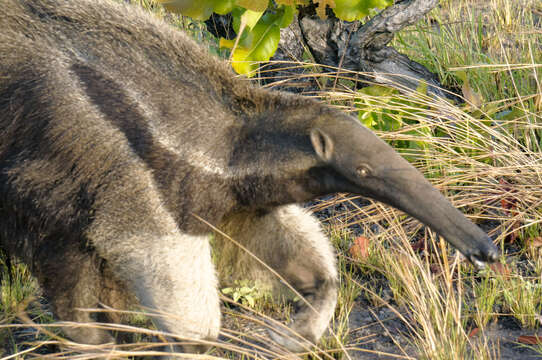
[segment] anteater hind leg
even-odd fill
[[[244,214],[230,218],[223,226],[226,234],[247,248],[260,259],[277,272],[305,298],[310,305],[302,301],[294,315],[291,329],[311,343],[316,343],[329,324],[337,301],[337,286],[338,278],[335,255],[329,241],[323,233],[317,220],[297,205],[287,205],[264,214]],[[219,269],[223,281],[235,279],[253,279],[269,284],[276,290],[281,286],[276,276],[260,264],[251,256],[227,239],[217,236],[216,242],[218,254]],[[282,336],[275,333],[270,334],[277,342],[293,351],[307,350],[307,343],[296,339],[292,334]]]

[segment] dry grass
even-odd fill
[[[474,221],[486,227],[502,250],[506,271],[478,273],[446,244],[409,217],[378,203],[360,203],[353,197],[341,194],[315,205],[314,211],[345,205],[326,221],[339,253],[341,273],[340,301],[330,335],[310,354],[291,354],[270,343],[265,333],[267,314],[244,306],[227,308],[229,329],[224,328],[214,351],[198,357],[178,354],[178,358],[299,358],[326,359],[370,356],[379,352],[363,347],[374,338],[355,338],[347,320],[353,307],[362,297],[375,306],[388,307],[408,328],[407,334],[389,335],[407,337],[408,349],[398,343],[398,352],[389,357],[440,359],[499,359],[499,343],[487,335],[491,324],[505,316],[513,317],[526,333],[533,333],[539,328],[542,294],[542,257],[533,242],[541,234],[542,204],[542,6],[535,0],[509,1],[446,0],[420,23],[402,32],[394,45],[437,73],[446,85],[464,93],[466,104],[454,104],[430,98],[420,92],[371,96],[351,88],[352,83],[338,70],[316,73],[312,64],[291,64],[305,68],[305,73],[296,78],[275,79],[282,82],[298,82],[303,77],[316,78],[321,90],[312,95],[354,114],[372,113],[377,120],[387,119],[400,126],[390,130],[377,123],[373,127],[382,137],[398,147],[451,201]],[[149,329],[140,315],[134,326],[94,324],[89,326],[112,326],[118,331],[133,333],[134,343],[93,347],[73,343],[61,337],[61,327],[74,324],[55,323],[36,299],[36,286],[24,266],[17,265],[10,284],[3,278],[0,323],[0,339],[4,344],[4,358],[41,358],[70,359],[154,357],[160,354],[159,346],[166,335]],[[357,225],[371,241],[368,259],[352,259],[347,251]],[[378,286],[362,279],[381,276],[393,293],[391,299],[385,299]],[[412,243],[422,239],[425,251],[414,250]],[[473,328],[479,328],[478,336],[469,336]],[[62,352],[50,353],[60,345]],[[542,345],[534,348],[542,354]]]

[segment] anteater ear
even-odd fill
[[[322,160],[326,161],[330,161],[332,157],[334,148],[334,144],[330,136],[320,129],[316,128],[311,130],[310,135],[311,141],[314,149],[316,153]]]

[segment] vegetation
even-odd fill
[[[223,15],[230,12],[233,19],[233,27],[238,37],[234,40],[220,39],[220,47],[231,49],[231,59],[234,70],[240,74],[252,76],[258,67],[258,62],[269,60],[276,50],[280,39],[280,29],[289,26],[298,6],[307,6],[311,3],[315,5],[317,14],[322,18],[326,18],[326,8],[330,8],[339,19],[350,21],[360,20],[369,15],[371,9],[377,8],[384,8],[391,4],[392,0],[359,0],[355,1],[337,0],[278,0],[274,1],[262,0],[241,0],[155,0],[159,3],[163,4],[166,9],[185,15],[197,20],[207,20],[213,12]]]
[[[542,354],[542,341],[536,336],[542,323],[542,34],[542,7],[537,0],[442,0],[441,5],[417,24],[399,33],[393,45],[402,52],[436,72],[447,87],[456,89],[466,102],[454,104],[427,96],[423,88],[408,94],[376,86],[353,91],[350,80],[341,78],[340,74],[318,72],[319,67],[307,62],[302,77],[313,77],[321,90],[313,95],[354,114],[402,152],[459,208],[488,232],[502,250],[502,263],[479,272],[433,233],[394,209],[341,194],[313,205],[313,210],[324,215],[326,227],[337,249],[341,274],[340,299],[330,333],[312,353],[298,356],[310,359],[361,359],[385,353],[390,357],[436,359],[498,359],[504,352]],[[3,262],[0,322],[1,357],[22,358],[47,355],[53,358],[68,358],[83,347],[61,338],[62,323],[55,323],[43,302],[35,282],[23,265]],[[206,358],[252,359],[264,355],[272,358],[285,355],[281,348],[272,346],[262,329],[275,320],[287,321],[289,312],[278,305],[266,306],[268,299],[254,283],[223,291],[239,299],[238,304],[229,304],[221,341]],[[154,356],[163,336],[141,324],[147,322],[137,315],[132,326],[116,327],[121,332],[137,335],[135,344],[96,346],[86,358],[92,358],[92,352],[119,358]],[[200,24],[176,15],[167,14],[144,0],[139,0],[143,5],[206,42],[218,55],[227,56],[205,32]],[[64,352],[58,353],[60,343]]]

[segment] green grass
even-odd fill
[[[346,81],[333,82],[326,73],[313,73],[323,90],[315,96],[372,122],[367,124],[400,150],[458,207],[474,221],[488,226],[503,251],[502,261],[507,270],[500,274],[488,270],[477,272],[451,248],[415,221],[394,210],[376,203],[360,206],[345,194],[318,205],[316,209],[343,203],[349,205],[328,222],[330,235],[337,249],[341,274],[339,302],[329,336],[324,337],[315,352],[300,358],[347,358],[344,348],[363,354],[363,348],[349,327],[348,319],[356,303],[364,300],[372,309],[387,308],[410,330],[400,335],[408,345],[403,356],[430,359],[499,359],[499,345],[488,335],[494,323],[505,318],[513,319],[525,335],[535,334],[540,326],[542,291],[542,258],[539,247],[530,245],[536,237],[541,236],[542,202],[542,7],[537,0],[443,0],[440,5],[421,21],[399,33],[392,45],[438,74],[444,85],[459,92],[467,100],[465,104],[453,104],[428,98],[423,91],[401,94],[379,89],[375,92],[351,90]],[[60,329],[40,301],[39,289],[25,266],[16,263],[11,266],[11,282],[4,263],[0,305],[0,339],[4,356],[40,346],[35,354],[50,346],[43,341],[62,342]],[[248,339],[267,341],[264,333],[253,330],[265,326],[261,317],[272,315],[286,321],[290,310],[282,304],[270,304],[255,288],[244,294],[245,303],[229,307],[226,311],[231,320],[223,331],[230,340],[218,345],[212,356],[253,360],[255,353],[239,347]],[[146,0],[140,0],[141,5],[208,44],[212,52],[219,54],[216,43],[199,24],[182,17],[166,14]],[[106,349],[120,358],[127,358],[144,349],[154,332],[148,329],[146,317],[140,318],[128,331],[136,333],[136,344]],[[360,226],[371,241],[367,259],[354,259],[348,251],[353,239],[352,226]],[[415,251],[411,245],[421,238],[427,245],[425,251]],[[260,350],[273,358],[284,354],[280,349]],[[29,323],[49,325],[27,334]],[[518,235],[513,245],[507,242],[510,234]],[[258,299],[253,307],[246,298],[251,295]],[[512,209],[503,208],[502,201],[515,204]],[[542,354],[542,345],[533,345],[534,350]],[[473,328],[479,328],[477,336],[470,336]],[[319,68],[305,63],[306,70]],[[18,358],[31,357],[22,353]]]

